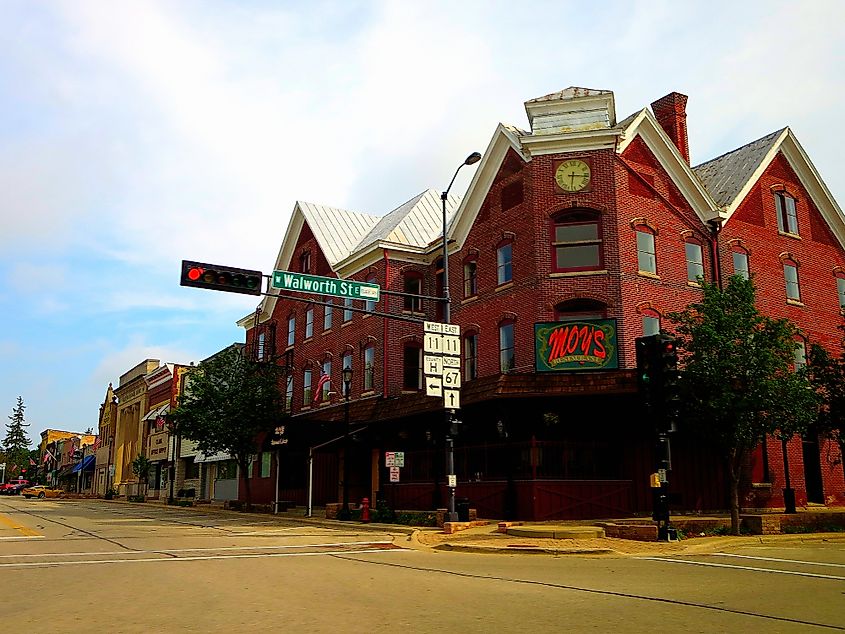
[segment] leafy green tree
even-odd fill
[[[273,363],[255,361],[242,354],[240,347],[231,346],[198,365],[189,373],[184,395],[169,416],[179,434],[184,438],[195,441],[199,451],[206,453],[226,452],[236,459],[243,477],[249,468],[251,455],[255,453],[258,434],[271,430],[285,417],[284,400],[279,388],[283,370]],[[244,478],[246,510],[251,510],[250,478]]]
[[[143,481],[144,487],[144,496],[146,496],[148,489],[148,483],[149,473],[153,463],[144,455],[140,454],[132,461],[131,465],[133,473],[139,479],[139,483]]]
[[[756,445],[768,435],[774,434],[784,441],[799,433],[803,433],[816,417],[818,398],[809,383],[804,369],[794,370],[796,327],[786,319],[774,319],[761,314],[755,304],[755,290],[752,281],[733,275],[724,289],[702,282],[703,299],[683,311],[670,315],[680,340],[683,370],[681,384],[685,399],[684,420],[706,440],[714,443],[724,458],[730,487],[731,531],[735,535],[739,534],[739,489],[743,466]]]
[[[18,465],[17,474],[10,475],[20,475],[21,471],[29,468],[29,451],[30,439],[26,436],[25,429],[29,424],[25,422],[25,407],[22,397],[18,396],[16,405],[8,417],[11,422],[6,425],[7,433],[3,443],[7,466],[7,477],[14,465]]]
[[[838,444],[840,451],[839,459],[845,469],[845,462],[842,457],[845,452],[845,340],[839,357],[832,356],[822,345],[813,344],[810,349],[808,369],[811,383],[816,389],[821,399],[817,423],[819,431]]]

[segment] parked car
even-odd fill
[[[60,496],[63,491],[51,488],[44,485],[37,485],[28,487],[22,489],[21,494],[26,498],[36,497],[40,499],[47,497],[55,498]]]
[[[4,489],[0,490],[0,494],[9,495],[16,495],[20,494],[21,490],[27,487],[31,484],[29,480],[14,480],[6,484]]]

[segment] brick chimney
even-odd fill
[[[686,110],[687,96],[676,92],[672,92],[652,103],[651,107],[658,122],[675,144],[684,160],[689,164],[690,161],[686,119]]]

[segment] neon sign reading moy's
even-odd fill
[[[618,369],[618,355],[616,319],[586,319],[577,321],[535,323],[535,366],[537,372]]]

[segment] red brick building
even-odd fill
[[[810,341],[837,349],[845,294],[845,217],[788,127],[692,169],[689,162],[684,94],[673,93],[619,122],[612,92],[571,88],[526,102],[530,130],[498,125],[464,197],[447,200],[451,322],[460,326],[462,342],[460,427],[455,450],[459,497],[467,497],[483,516],[539,519],[610,516],[650,510],[648,475],[653,469],[653,425],[639,414],[636,396],[634,339],[658,331],[663,316],[701,298],[697,275],[714,282],[738,272],[754,277],[761,307],[768,315],[791,318]],[[292,414],[289,443],[280,452],[282,498],[305,503],[307,448],[328,443],[315,452],[315,504],[339,500],[342,460],[349,460],[351,499],[383,497],[395,508],[427,509],[445,505],[444,419],[442,399],[424,395],[421,320],[441,321],[443,281],[440,195],[429,189],[382,217],[297,202],[274,269],[374,282],[384,291],[378,303],[319,296],[292,292],[265,297],[256,313],[239,321],[259,358],[283,360],[291,369],[286,390]],[[729,506],[717,458],[681,427],[673,437],[672,501],[676,509],[717,509]],[[814,437],[789,443],[790,475],[799,503],[845,504],[845,472],[827,440]],[[783,461],[779,442],[769,441],[754,457],[744,484],[746,506],[782,506]],[[579,347],[547,364],[550,333],[578,323]],[[344,433],[345,400],[340,370],[348,365],[354,370],[348,406],[354,442],[331,441]],[[384,451],[405,451],[399,483],[389,483]],[[315,394],[322,373],[331,377]],[[399,316],[408,321],[383,318],[378,312]]]

